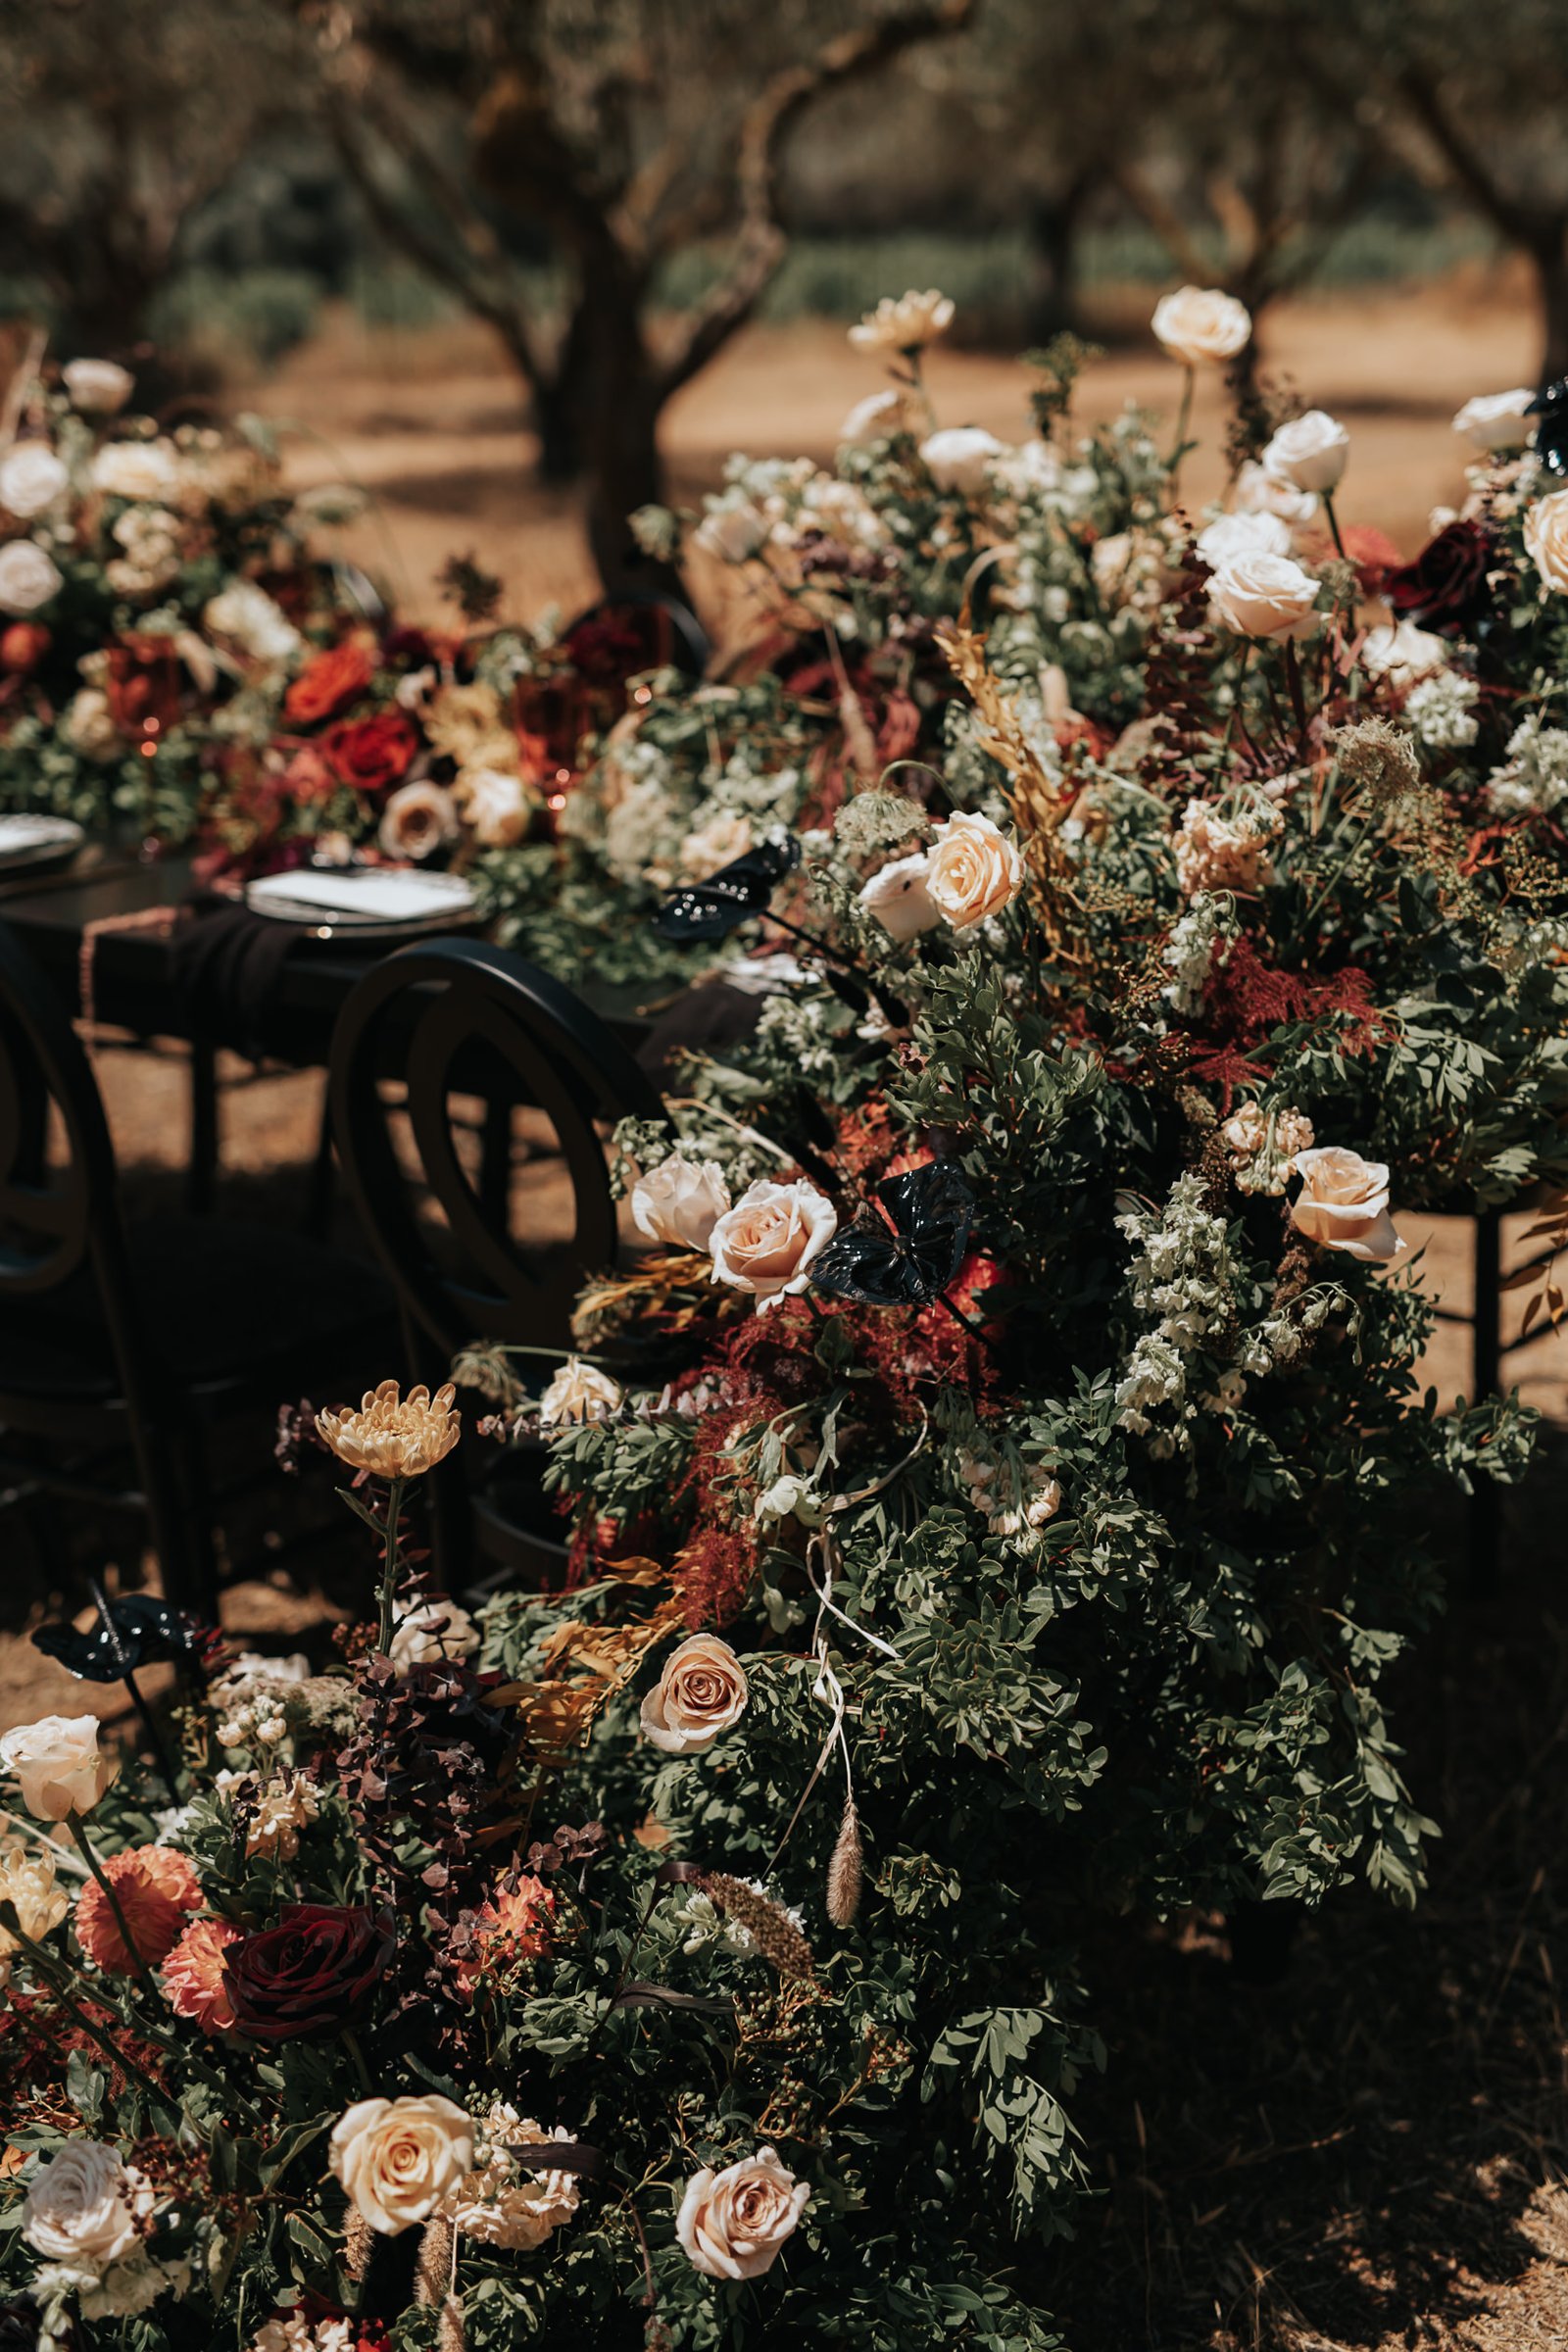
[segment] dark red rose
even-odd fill
[[[248,1936],[226,1950],[224,1974],[237,2030],[251,2038],[272,2044],[312,2034],[340,2033],[362,2015],[395,1949],[392,1914],[363,1908],[303,1904],[286,1907],[276,1927]]]
[[[1492,611],[1493,601],[1487,575],[1494,560],[1493,541],[1477,522],[1458,518],[1436,535],[1413,562],[1387,574],[1382,589],[1396,614],[1435,630],[1467,635]]]
[[[348,639],[316,655],[291,684],[284,700],[285,716],[299,724],[312,724],[331,716],[368,688],[375,669],[370,650],[361,639]]]
[[[414,670],[432,663],[439,659],[441,650],[428,632],[414,625],[401,624],[389,627],[383,635],[381,646],[382,664],[386,667]]]
[[[403,711],[390,711],[360,720],[342,721],[327,731],[320,746],[331,770],[343,784],[368,794],[385,791],[403,778],[421,746],[421,737],[413,720]]]

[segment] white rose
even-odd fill
[[[868,446],[901,433],[918,431],[920,417],[917,406],[903,388],[894,387],[870,395],[856,404],[844,420],[838,435],[840,445]]]
[[[24,1805],[37,1819],[57,1822],[94,1808],[118,1773],[118,1759],[101,1748],[99,1719],[91,1714],[70,1719],[52,1715],[10,1731],[0,1740],[0,1760],[17,1777]]]
[[[736,1204],[717,1219],[710,1234],[711,1279],[755,1294],[758,1313],[767,1312],[784,1297],[806,1291],[810,1267],[837,1229],[837,1215],[830,1201],[804,1178],[783,1184],[764,1178],[754,1184]]]
[[[115,363],[101,359],[85,358],[68,363],[61,371],[69,398],[80,414],[88,416],[112,416],[124,407],[134,382],[131,372]]]
[[[992,820],[978,813],[960,812],[936,826],[936,838],[928,855],[926,888],[933,906],[954,929],[965,929],[1004,908],[1017,893],[1022,881],[1022,862],[1015,845]]]
[[[451,794],[431,780],[417,780],[396,788],[387,801],[377,832],[378,845],[389,858],[422,860],[454,839],[461,831],[456,805]]]
[[[482,848],[511,847],[521,838],[529,818],[529,799],[518,775],[489,765],[462,770],[452,790],[464,819]]]
[[[927,888],[931,853],[922,851],[889,862],[867,881],[859,893],[858,905],[897,941],[906,941],[935,926],[943,918]]]
[[[405,1673],[416,1665],[468,1660],[480,1647],[481,1634],[473,1618],[460,1605],[444,1597],[435,1597],[408,1611],[399,1618],[391,1642],[390,1656],[395,1666]]]
[[[985,488],[991,464],[1006,455],[1004,445],[982,427],[952,427],[937,431],[920,444],[920,456],[939,490],[968,496],[976,495]]]
[[[1207,525],[1196,540],[1197,553],[1212,569],[1247,554],[1290,555],[1293,531],[1285,517],[1262,511],[1221,514]]]
[[[122,739],[106,693],[99,688],[82,687],[73,698],[64,714],[63,731],[69,745],[82,757],[101,761],[115,757],[121,747]]]
[[[144,442],[129,441],[105,444],[95,455],[92,476],[94,487],[104,494],[141,501],[160,502],[172,497],[177,489],[179,469],[173,446],[165,439]]]
[[[71,2140],[41,2169],[32,2183],[23,2209],[22,2233],[32,2248],[49,2260],[101,2268],[122,2259],[139,2245],[128,2192],[133,2184],[120,2156],[113,2148],[90,2139]]]
[[[688,2182],[676,2220],[677,2238],[694,2268],[707,2277],[723,2279],[755,2278],[767,2271],[798,2225],[810,2193],[808,2185],[796,2181],[771,2148],[765,2148],[716,2174],[705,2168]]]
[[[1527,512],[1523,533],[1525,546],[1546,588],[1568,594],[1568,489],[1559,489],[1537,501]]]
[[[1533,428],[1528,412],[1535,395],[1529,387],[1522,387],[1493,395],[1471,397],[1452,417],[1452,430],[1465,436],[1476,450],[1486,453],[1523,449]]]
[[[1208,593],[1212,616],[1222,626],[1238,634],[1270,641],[1303,637],[1315,626],[1319,582],[1290,557],[1266,555],[1242,556],[1220,565],[1211,574]]]
[[[1233,509],[1240,514],[1261,513],[1276,515],[1295,527],[1301,527],[1310,522],[1316,513],[1317,501],[1314,494],[1298,489],[1294,483],[1271,473],[1255,460],[1247,460],[1239,470],[1232,492]]]
[[[1218,289],[1200,289],[1188,285],[1162,297],[1152,316],[1152,331],[1165,350],[1189,367],[1226,361],[1236,356],[1246,345],[1253,329],[1250,316],[1242,302]]]
[[[611,1378],[575,1356],[568,1356],[542,1393],[539,1409],[542,1429],[601,1421],[618,1408],[622,1397],[619,1386]]]
[[[696,1251],[707,1251],[714,1223],[731,1207],[731,1197],[718,1164],[712,1161],[693,1162],[678,1152],[639,1178],[631,1194],[631,1215],[636,1230],[650,1240]]]
[[[1368,632],[1357,657],[1360,666],[1373,676],[1387,676],[1395,686],[1403,686],[1446,666],[1448,650],[1444,640],[1407,619],[1374,628]]]
[[[640,1730],[649,1742],[666,1753],[681,1754],[704,1751],[739,1720],[750,1698],[747,1677],[733,1649],[716,1636],[697,1635],[682,1642],[665,1663],[658,1684],[643,1700],[640,1712]]]
[[[48,555],[31,541],[18,538],[0,547],[0,612],[25,616],[48,603],[64,585],[62,575]]]
[[[1319,494],[1332,492],[1344,474],[1350,439],[1345,426],[1322,410],[1313,410],[1280,426],[1261,454],[1264,470],[1288,481],[1299,490]]]
[[[229,640],[260,662],[278,663],[291,660],[301,649],[302,637],[278,605],[254,580],[238,579],[208,601],[203,612],[203,624],[210,634]]]
[[[1309,1240],[1366,1261],[1387,1262],[1406,1248],[1389,1214],[1389,1171],[1386,1164],[1366,1162],[1357,1152],[1343,1147],[1320,1147],[1297,1152],[1292,1166],[1301,1179],[1301,1189],[1291,1209],[1292,1224]]]
[[[473,2127],[466,2111],[441,2094],[393,2098],[370,2098],[350,2106],[333,2130],[328,2150],[330,2167],[360,2216],[377,2232],[394,2235],[423,2221],[474,2166]]]
[[[70,478],[68,469],[46,441],[34,440],[16,443],[0,462],[0,504],[18,517],[30,517],[54,504],[68,490]]]
[[[705,552],[730,564],[740,564],[756,554],[767,536],[767,525],[763,516],[748,501],[711,505],[693,534],[693,543]]]

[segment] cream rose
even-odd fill
[[[707,1251],[714,1224],[731,1206],[731,1197],[718,1164],[710,1159],[698,1163],[677,1152],[638,1178],[631,1195],[631,1215],[636,1230],[650,1240],[695,1251]]]
[[[1319,582],[1290,557],[1263,554],[1240,556],[1218,566],[1209,577],[1209,600],[1212,616],[1221,626],[1239,634],[1269,642],[1304,637],[1316,625]]]
[[[76,692],[65,711],[62,730],[71,747],[81,756],[99,761],[114,758],[122,747],[122,740],[107,694],[98,687],[83,687]]]
[[[1315,514],[1318,502],[1313,494],[1299,490],[1288,480],[1270,473],[1255,460],[1247,460],[1240,468],[1232,492],[1233,507],[1238,514],[1267,514],[1277,515],[1295,528],[1310,523]]]
[[[101,1748],[99,1719],[91,1714],[70,1719],[52,1715],[17,1728],[0,1738],[0,1761],[17,1777],[24,1805],[36,1819],[60,1822],[74,1814],[85,1814],[97,1804],[118,1773],[118,1759]]]
[[[1479,452],[1490,453],[1516,450],[1526,446],[1532,427],[1529,412],[1535,393],[1527,386],[1492,395],[1471,397],[1452,417],[1452,430],[1466,437]]]
[[[1373,676],[1387,676],[1395,686],[1402,686],[1446,667],[1448,650],[1444,640],[1407,619],[1371,629],[1362,643],[1357,659],[1360,666]]]
[[[967,928],[1004,908],[1017,893],[1022,881],[1022,861],[1014,843],[990,819],[978,813],[960,812],[935,826],[936,837],[929,853],[925,888],[937,911],[955,930]]]
[[[388,798],[377,833],[379,846],[389,858],[405,858],[419,860],[428,858],[458,835],[460,828],[456,806],[450,793],[430,780],[410,782],[396,789]]]
[[[919,454],[939,490],[971,497],[985,489],[991,466],[1007,455],[1005,446],[986,429],[977,427],[953,427],[937,431],[920,444]]]
[[[546,1429],[601,1421],[619,1407],[622,1393],[615,1381],[575,1356],[569,1356],[552,1378],[542,1395],[539,1409],[541,1427]]]
[[[739,1720],[748,1703],[750,1685],[733,1648],[715,1636],[698,1635],[683,1642],[664,1664],[659,1683],[643,1700],[640,1715],[641,1734],[656,1747],[672,1754],[696,1753],[708,1748]]]
[[[837,1215],[829,1200],[803,1178],[785,1184],[761,1178],[713,1224],[709,1246],[712,1260],[711,1279],[755,1294],[758,1313],[769,1311],[782,1298],[807,1289],[810,1267],[837,1230]]]
[[[46,441],[34,440],[16,443],[0,462],[0,504],[18,517],[29,517],[51,507],[69,488],[70,476],[67,468]]]
[[[63,585],[62,575],[48,555],[30,540],[19,539],[0,547],[0,612],[13,615],[28,615],[49,602]]]
[[[918,431],[922,420],[918,404],[901,387],[893,387],[870,395],[856,404],[841,425],[838,438],[841,445],[868,446],[901,433]]]
[[[717,2173],[705,2168],[688,2181],[676,2220],[677,2240],[696,2270],[710,2278],[734,2280],[758,2278],[770,2269],[785,2242],[793,2234],[811,2193],[808,2184],[796,2180],[771,2148],[765,2147]]]
[[[897,941],[906,941],[935,926],[943,918],[929,892],[930,852],[923,851],[891,861],[866,882],[859,894],[858,905]]]
[[[1523,532],[1525,547],[1546,588],[1568,594],[1568,489],[1560,489],[1541,498],[1527,512]]]
[[[461,814],[481,847],[508,848],[521,839],[529,820],[529,799],[519,776],[507,770],[487,765],[462,769],[452,790]]]
[[[480,1648],[481,1631],[466,1610],[442,1595],[416,1605],[399,1618],[392,1637],[390,1655],[395,1666],[405,1673],[416,1665],[467,1660]]]
[[[68,396],[79,413],[86,416],[113,416],[123,408],[132,390],[134,378],[122,366],[102,359],[84,358],[67,363],[61,372]]]
[[[693,545],[729,564],[740,564],[756,554],[766,540],[768,527],[765,519],[748,500],[718,501],[710,507],[693,534]]]
[[[1250,555],[1266,554],[1288,557],[1292,543],[1292,525],[1282,516],[1261,510],[1222,514],[1206,525],[1197,538],[1195,549],[1203,562],[1215,569],[1230,562]]]
[[[1388,1262],[1406,1247],[1396,1231],[1389,1210],[1389,1170],[1385,1164],[1368,1162],[1348,1148],[1325,1146],[1297,1152],[1293,1164],[1302,1187],[1291,1209],[1292,1224],[1307,1238],[1328,1249],[1342,1250],[1365,1261]]]
[[[177,490],[179,469],[173,446],[166,440],[128,441],[104,444],[93,461],[93,486],[102,493],[130,500],[160,502],[172,497]]]
[[[92,2139],[70,2140],[37,2174],[23,2207],[22,2233],[34,2250],[51,2261],[101,2268],[122,2259],[139,2245],[130,2199],[131,2180],[118,2151]]]
[[[203,624],[210,634],[230,641],[255,660],[270,664],[289,661],[302,647],[301,635],[271,597],[253,580],[237,579],[206,603],[203,613]]]
[[[1152,316],[1152,332],[1167,352],[1189,367],[1221,363],[1235,357],[1246,345],[1253,329],[1250,313],[1240,301],[1218,289],[1201,289],[1188,285],[1162,297]]]
[[[1313,410],[1280,426],[1262,452],[1263,469],[1293,484],[1297,489],[1319,495],[1332,492],[1344,474],[1350,439],[1345,426],[1322,410]]]
[[[377,2232],[394,2235],[423,2221],[473,2168],[474,2136],[470,2117],[451,2100],[438,2094],[369,2098],[349,2107],[332,2132],[328,2152],[330,2166],[359,2215]]]

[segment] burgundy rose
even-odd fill
[[[1412,563],[1387,573],[1383,590],[1396,614],[1432,629],[1466,634],[1491,612],[1493,600],[1487,576],[1495,556],[1489,534],[1475,521],[1459,518],[1437,534]]]
[[[359,720],[343,721],[329,729],[320,742],[327,762],[341,782],[368,795],[385,791],[402,780],[421,746],[421,736],[410,716],[400,711],[391,711]]]
[[[237,2030],[255,2040],[275,2043],[313,2034],[341,2032],[362,2014],[395,1949],[392,1914],[364,1908],[303,1904],[286,1907],[276,1927],[248,1936],[227,1949],[224,1974]]]

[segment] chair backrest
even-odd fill
[[[0,920],[0,1311],[12,1304],[37,1312],[83,1272],[89,1277],[115,1348],[126,1398],[149,1393],[155,1368],[137,1308],[118,1201],[118,1170],[108,1125],[93,1070],[63,1004],[11,929]]]
[[[443,940],[403,949],[368,972],[343,1006],[333,1036],[330,1084],[334,1135],[353,1202],[414,1324],[448,1352],[476,1338],[565,1348],[571,1306],[586,1277],[614,1264],[618,1230],[599,1122],[662,1115],[662,1100],[619,1038],[562,983],[509,952],[470,940]],[[510,1181],[512,1107],[533,1105],[554,1128],[571,1196],[571,1236],[542,1250],[514,1227]],[[488,1106],[484,1124],[490,1164],[470,1175],[460,1147],[462,1102],[476,1098]],[[411,1169],[397,1143],[405,1120],[417,1166]],[[402,1102],[391,1099],[387,1082],[401,1082]]]

